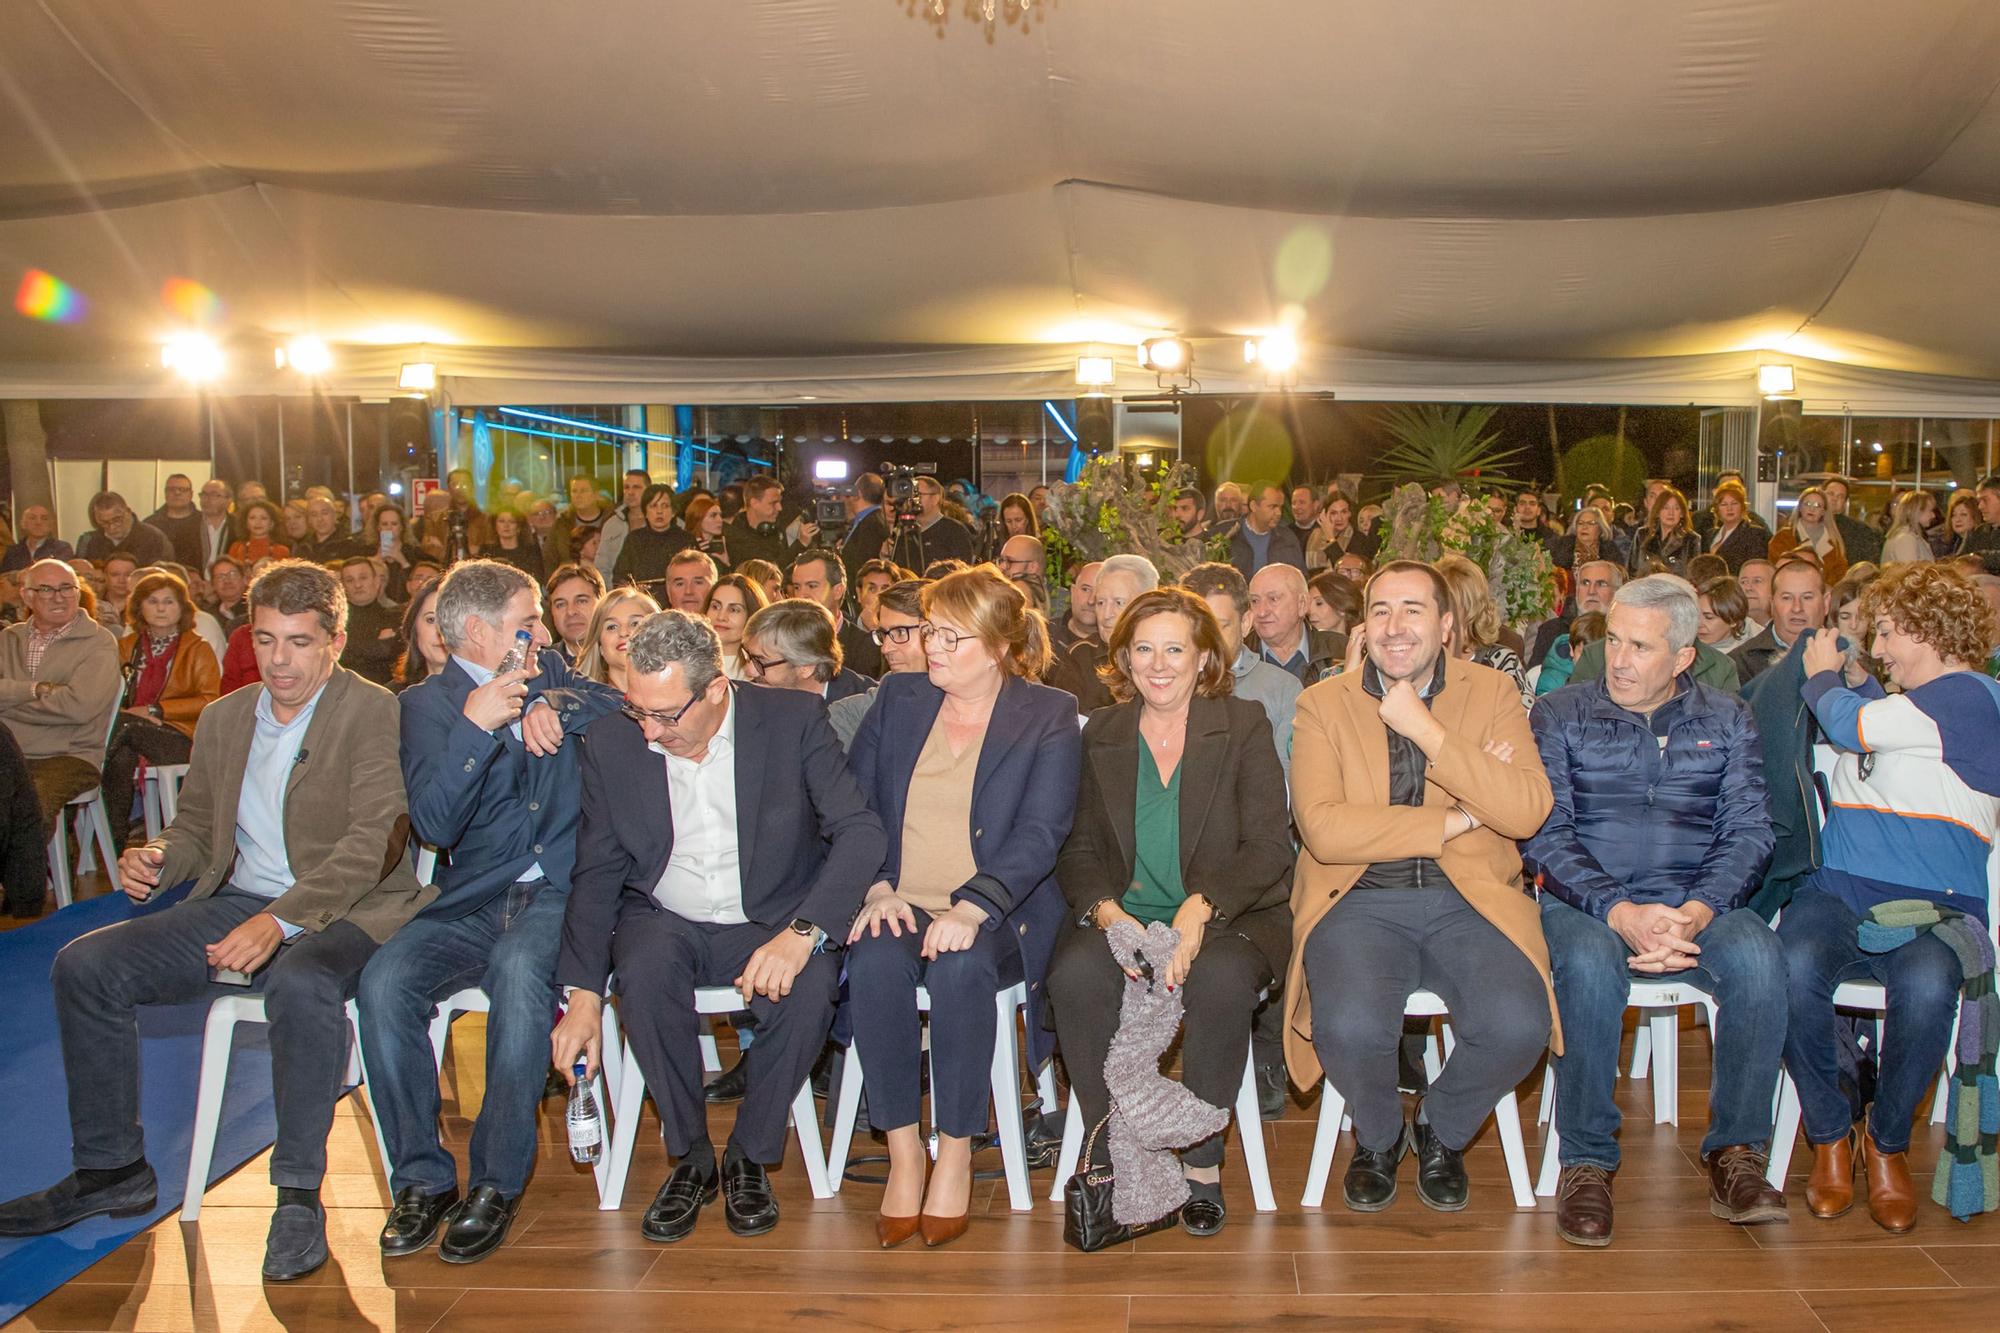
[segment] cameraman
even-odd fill
[[[943,513],[941,505],[945,490],[936,477],[921,473],[915,479],[916,512],[905,521],[903,512],[899,512],[890,555],[899,565],[920,572],[934,561],[956,559],[971,564],[977,562],[977,544],[973,533],[962,524]]]
[[[789,542],[779,520],[783,505],[783,488],[777,480],[769,476],[754,476],[743,481],[744,509],[725,528],[725,539],[733,567],[739,567],[749,559],[762,559],[784,570],[817,539],[818,526],[808,520],[800,524],[798,542]]]

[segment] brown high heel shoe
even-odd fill
[[[1868,1192],[1868,1209],[1873,1220],[1886,1231],[1898,1234],[1910,1231],[1916,1223],[1917,1194],[1909,1174],[1907,1152],[1885,1153],[1879,1150],[1864,1129],[1861,1135],[1861,1154]]]
[[[969,1227],[969,1211],[956,1217],[940,1217],[926,1213],[920,1215],[919,1221],[924,1243],[927,1248],[937,1248],[948,1244],[964,1235]]]
[[[923,1191],[928,1185],[928,1173],[926,1169],[924,1185],[920,1190],[920,1214],[915,1216],[894,1216],[879,1211],[876,1221],[876,1232],[880,1248],[885,1250],[894,1248],[906,1242],[920,1231],[921,1201]]]
[[[1823,1219],[1837,1218],[1850,1210],[1854,1201],[1854,1132],[1850,1131],[1849,1135],[1832,1143],[1813,1145],[1814,1161],[1805,1192],[1809,1210],[1815,1217]]]

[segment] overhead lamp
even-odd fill
[[[1137,348],[1140,365],[1159,374],[1180,374],[1189,371],[1192,363],[1192,347],[1186,340],[1178,337],[1164,337],[1141,342]]]
[[[331,351],[321,339],[307,336],[294,339],[280,350],[280,367],[287,365],[292,369],[305,376],[312,377],[323,375],[333,367],[333,357]]]
[[[1794,366],[1786,363],[1759,365],[1757,375],[1759,392],[1768,397],[1780,397],[1793,394],[1796,390]]]
[[[196,332],[180,332],[167,338],[161,347],[161,364],[192,383],[205,383],[220,377],[226,360],[222,349],[212,338]]]
[[[1113,356],[1086,355],[1076,358],[1075,381],[1080,386],[1092,388],[1102,388],[1114,385],[1116,381],[1116,365]]]
[[[399,378],[399,385],[402,389],[427,392],[435,389],[437,381],[436,364],[429,362],[401,363]]]

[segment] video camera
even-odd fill
[[[885,464],[881,471],[885,488],[885,507],[895,518],[915,518],[921,506],[917,486],[919,474],[915,469],[905,466],[893,466]]]

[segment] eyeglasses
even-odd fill
[[[942,644],[946,652],[954,652],[961,642],[971,639],[972,635],[966,634],[925,621],[918,627],[926,641],[934,639]]]
[[[21,591],[43,596],[60,598],[76,596],[79,592],[79,585],[27,585]]]
[[[1042,566],[1031,557],[1011,558],[1002,556],[998,562],[1003,573],[1012,576],[1029,574],[1035,572]]]
[[[628,702],[621,705],[621,712],[636,723],[643,725],[648,720],[668,728],[676,728],[682,719],[702,697],[702,693],[698,692],[679,708],[670,712],[662,710],[651,710],[640,708]]]
[[[753,656],[745,649],[741,654],[743,661],[760,677],[781,666],[788,665],[784,659],[764,659]]]
[[[879,646],[886,641],[905,646],[910,640],[911,636],[920,632],[922,625],[900,625],[889,627],[879,627],[872,635],[874,642]]]

